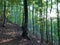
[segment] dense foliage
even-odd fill
[[[28,7],[27,5],[28,9],[28,32],[31,32],[39,38],[41,38],[43,40],[48,41],[48,44],[50,42],[54,45],[58,45],[59,40],[58,42],[59,38],[60,40],[60,30],[59,32],[60,28],[60,0],[27,0],[28,2]],[[6,18],[6,22],[10,22],[15,23],[21,26],[22,26],[22,25],[24,21],[24,5],[23,1],[25,0],[5,0],[6,2],[6,13],[5,11]],[[0,0],[0,16],[3,17],[5,16],[3,16],[4,14],[4,0]]]

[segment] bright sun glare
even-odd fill
[[[53,17],[57,17],[57,12],[56,14],[57,9],[56,11],[57,7],[56,4],[54,5],[52,5],[52,10],[50,14],[50,8],[48,8],[48,12],[47,15],[48,13],[48,18]],[[58,10],[60,10],[60,2],[58,5]],[[31,10],[33,10],[33,6],[31,4],[30,9]],[[38,15],[40,15],[39,13]],[[45,15],[45,17],[46,17],[46,16]]]

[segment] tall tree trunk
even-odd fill
[[[26,39],[28,32],[27,34],[28,28],[27,29],[28,23],[28,11],[27,4],[27,0],[24,0],[24,23],[22,27],[23,31],[23,35],[22,33],[23,37],[25,37]]]
[[[40,13],[40,20],[41,24],[40,25],[40,29],[41,39],[41,43],[43,43],[43,28],[42,23],[43,25],[42,20],[43,22],[42,15],[42,0],[40,2],[40,8],[41,6]]]
[[[57,24],[58,36],[58,40],[59,44],[57,45],[60,45],[60,33],[59,22],[59,15],[58,4],[58,0],[57,1]]]
[[[4,17],[3,22],[3,27],[5,27],[6,19],[6,14],[5,16],[6,8],[6,0],[4,0],[4,15],[3,19]]]
[[[51,18],[51,45],[53,45],[53,35],[52,34],[53,34],[52,30],[53,30],[52,26],[53,24],[52,23],[53,19]]]
[[[47,17],[48,13],[47,15],[48,11],[48,0],[46,0],[46,39],[47,37],[46,41],[48,44],[48,24]]]
[[[52,3],[52,0],[51,1],[51,5],[50,14],[52,10],[53,1]]]
[[[32,19],[33,29],[33,35],[34,33],[34,3],[33,6],[32,15]]]

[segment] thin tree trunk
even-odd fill
[[[4,17],[3,22],[3,27],[5,27],[6,19],[6,14],[5,16],[6,10],[6,0],[4,0],[4,15],[3,19]]]
[[[47,20],[47,16],[48,10],[47,12],[48,8],[48,0],[46,0],[46,39],[47,37],[46,41],[48,44],[48,29],[47,29],[48,27],[47,22],[48,24]]]
[[[50,14],[52,10],[53,1],[52,3],[52,0],[51,1],[51,5]]]
[[[57,45],[60,45],[60,33],[59,22],[59,16],[58,5],[58,0],[57,1],[57,24],[58,36],[58,42],[59,44]]]
[[[40,27],[41,39],[41,43],[43,43],[43,33],[42,22],[42,0],[40,2],[40,8],[41,6],[40,13],[40,23],[41,21]]]
[[[22,27],[23,31],[23,35],[22,33],[23,37],[25,37],[26,39],[28,32],[27,34],[28,29],[27,25],[28,27],[28,11],[27,4],[27,0],[24,0],[24,23]]]
[[[53,25],[52,22],[52,17],[51,19],[51,45],[53,45],[53,37],[52,26]]]
[[[33,29],[33,35],[34,33],[34,3],[33,6],[32,15],[32,19]]]

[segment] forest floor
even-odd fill
[[[29,37],[30,39],[31,40],[25,39],[22,37],[21,36],[23,31],[22,31],[21,27],[20,27],[17,25],[9,23],[6,24],[6,27],[2,27],[1,21],[0,23],[0,45],[47,45],[47,43],[43,42],[42,44],[40,40],[40,39],[37,38],[33,35],[31,33]],[[18,36],[19,36],[19,38],[15,38]]]

